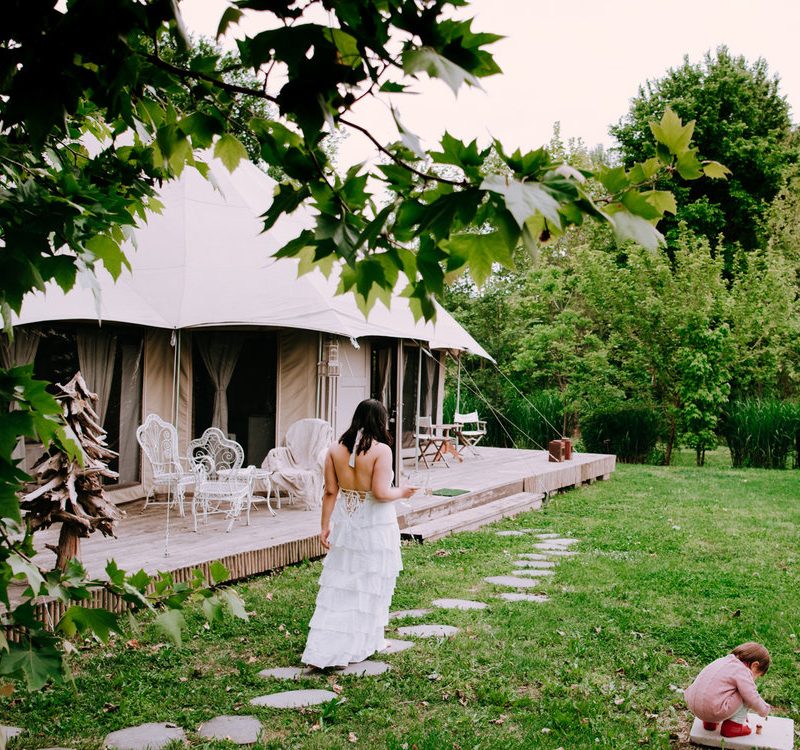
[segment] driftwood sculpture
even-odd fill
[[[32,470],[38,486],[22,498],[21,506],[27,513],[27,520],[34,532],[58,522],[62,524],[57,548],[47,545],[57,553],[56,568],[64,570],[71,559],[79,556],[81,540],[99,529],[104,536],[115,536],[116,524],[124,514],[104,495],[103,477],[116,478],[117,474],[108,468],[108,461],[118,455],[107,447],[106,434],[93,407],[98,397],[89,390],[81,374],[77,373],[66,385],[57,385],[58,392],[56,396],[63,406],[63,415],[68,427],[67,431],[82,451],[82,464],[54,446],[41,457]]]

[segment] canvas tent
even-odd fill
[[[360,399],[372,395],[385,395],[394,409],[406,407],[406,425],[410,411],[409,395],[424,387],[426,408],[440,411],[442,381],[434,359],[419,350],[462,350],[489,357],[485,350],[441,307],[435,324],[415,321],[406,300],[395,296],[389,310],[379,301],[366,321],[351,295],[335,296],[335,282],[317,271],[298,277],[296,261],[270,257],[309,222],[307,216],[296,212],[263,234],[260,217],[272,196],[276,184],[252,163],[242,163],[232,175],[216,160],[210,161],[210,181],[191,169],[159,191],[164,210],[136,232],[126,251],[133,267],[114,282],[104,268],[97,273],[96,289],[82,280],[67,294],[50,284],[45,293],[29,294],[15,323],[21,332],[45,331],[63,342],[42,338],[38,356],[54,367],[62,359],[78,366],[112,411],[106,419],[116,424],[121,474],[130,478],[142,476],[132,431],[146,413],[155,412],[176,423],[183,444],[209,422],[226,424],[229,399],[244,399],[248,390],[261,392],[261,401],[239,420],[238,432],[249,442],[248,460],[259,463],[259,454],[280,441],[288,426],[298,418],[322,416],[338,429]],[[405,383],[414,366],[426,383]],[[20,357],[31,357],[29,346],[20,346]]]

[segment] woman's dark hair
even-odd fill
[[[356,453],[365,453],[370,449],[373,440],[391,446],[393,442],[392,437],[387,429],[388,415],[385,406],[379,401],[372,399],[367,399],[358,404],[354,413],[351,425],[342,435],[339,442],[347,447],[349,452],[353,451],[358,431],[363,431]]]

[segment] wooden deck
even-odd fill
[[[120,523],[116,540],[97,536],[81,542],[82,561],[92,577],[103,577],[107,560],[115,559],[120,567],[130,572],[142,569],[149,573],[171,570],[176,580],[187,580],[194,569],[199,567],[207,573],[209,564],[219,559],[230,571],[232,581],[323,555],[319,539],[319,510],[308,511],[286,504],[272,518],[263,502],[252,512],[250,527],[240,520],[229,533],[225,533],[226,521],[220,516],[210,516],[208,524],[193,532],[190,512],[183,518],[173,511],[170,515],[168,546],[165,506],[151,506],[144,512],[142,500],[124,505],[127,515]],[[532,502],[523,507],[519,501],[522,492],[535,497],[608,477],[615,467],[615,456],[595,454],[573,454],[573,459],[563,463],[548,463],[546,452],[511,449],[481,448],[479,456],[467,456],[462,463],[451,463],[451,467],[437,465],[426,472],[432,489],[446,488],[467,490],[466,494],[450,497],[420,495],[397,505],[399,525],[411,538],[438,538],[453,529],[470,528],[537,505]],[[57,542],[58,528],[36,534],[37,563],[46,570],[52,567],[56,555],[44,547]],[[432,521],[436,519],[437,534],[416,535],[408,532]],[[61,614],[57,605],[44,603],[55,621]],[[486,517],[475,524],[476,508],[486,505]],[[115,603],[99,598],[97,604],[113,607]],[[465,513],[470,514],[472,526],[464,526]],[[502,513],[504,504],[508,504],[508,512]]]

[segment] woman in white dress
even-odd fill
[[[321,519],[321,540],[328,553],[324,561],[315,611],[310,623],[310,630],[302,662],[321,669],[362,661],[385,647],[384,632],[397,576],[402,568],[399,530],[393,501],[412,496],[414,487],[393,488],[391,438],[387,429],[387,411],[381,402],[370,399],[361,402],[355,410],[351,426],[329,450],[325,461],[325,487]]]

